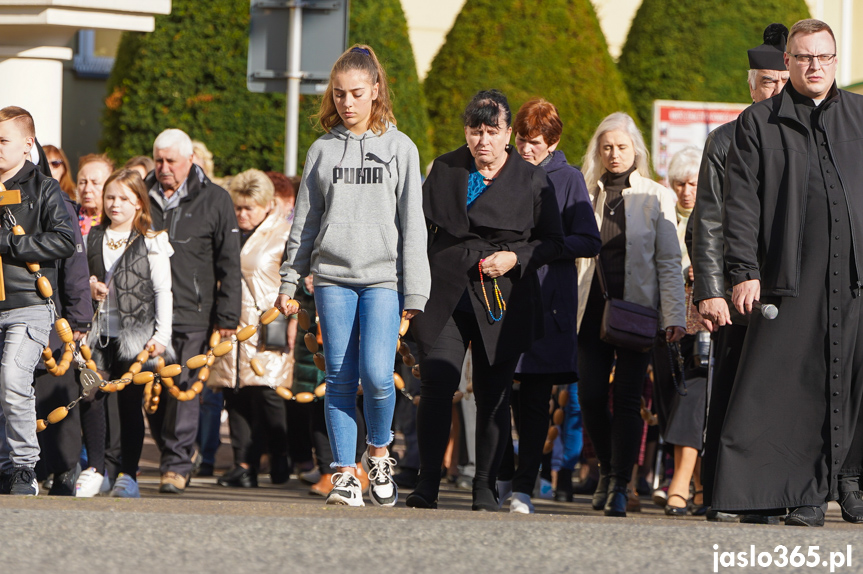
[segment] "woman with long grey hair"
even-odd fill
[[[600,480],[592,503],[594,510],[604,510],[606,516],[625,516],[628,497],[627,489],[638,454],[642,422],[640,415],[640,396],[650,353],[607,343],[600,335],[606,296],[659,310],[659,324],[669,342],[678,341],[685,333],[684,289],[678,240],[674,194],[650,178],[648,163],[649,155],[643,138],[631,117],[620,111],[605,118],[592,136],[583,163],[584,174],[603,244],[598,258],[578,259],[578,367],[580,375],[579,393],[584,425],[593,443],[600,465]],[[609,379],[613,371],[613,415],[609,408]]]

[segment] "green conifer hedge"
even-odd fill
[[[762,43],[764,29],[772,22],[784,23],[789,29],[798,20],[810,17],[805,0],[643,0],[632,23],[619,63],[619,67],[642,126],[648,128],[652,123],[652,104],[655,99],[665,99],[722,102],[751,102],[747,83],[748,59],[747,50]]]
[[[461,115],[470,99],[478,90],[496,88],[505,93],[515,114],[519,106],[532,97],[542,96],[558,107],[564,126],[560,148],[572,163],[579,163],[589,139],[599,122],[607,115],[616,111],[632,111],[624,85],[610,56],[594,10],[589,0],[468,0],[435,59],[424,85],[434,132],[435,153],[442,154],[465,143]]]
[[[135,155],[152,153],[152,143],[158,133],[169,127],[184,129],[192,138],[205,142],[214,155],[217,175],[227,175],[251,168],[279,171],[283,169],[285,119],[285,99],[283,94],[260,94],[248,92],[246,85],[249,15],[249,1],[227,0],[207,0],[205,8],[194,0],[173,0],[171,15],[157,16],[155,31],[148,34],[124,33],[108,86],[102,147],[115,161],[122,162]],[[407,27],[399,0],[352,0],[350,42],[364,42],[374,46],[389,75],[400,129],[412,137],[427,160],[431,156],[427,113],[407,35]],[[301,104],[299,161],[301,166],[309,145],[320,134],[314,131],[309,116],[317,111],[318,97],[304,96]]]

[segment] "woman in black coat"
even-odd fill
[[[424,314],[412,320],[412,331],[419,348],[422,387],[417,419],[421,469],[416,490],[405,501],[409,507],[436,508],[440,477],[440,469],[450,432],[453,395],[458,388],[462,363],[468,346],[472,342],[474,390],[477,402],[476,471],[473,488],[473,510],[497,511],[496,477],[510,429],[509,398],[516,361],[543,333],[543,310],[536,270],[559,256],[564,246],[558,205],[544,170],[525,162],[508,143],[511,135],[511,112],[504,94],[494,90],[477,93],[463,115],[467,145],[436,159],[424,187],[424,210],[430,233],[429,260],[432,277],[431,295]]]

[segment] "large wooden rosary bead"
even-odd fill
[[[239,330],[236,335],[238,341],[241,342],[245,341],[254,336],[257,331],[257,327],[253,325],[249,325]]]
[[[267,325],[274,321],[280,314],[280,312],[277,308],[273,307],[261,315],[260,321],[263,325]]]

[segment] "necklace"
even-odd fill
[[[119,239],[115,240],[110,239],[106,233],[105,237],[106,245],[112,250],[116,250],[122,247],[125,247],[128,242],[128,238]]]
[[[494,292],[495,299],[499,310],[499,315],[495,317],[487,295],[484,283],[484,276],[481,265],[484,259],[481,259],[478,265],[479,272],[483,294],[485,301],[486,308],[491,318],[495,322],[500,321],[506,308],[506,304],[503,297],[495,277],[493,280]]]
[[[615,211],[620,205],[623,202],[624,198],[622,195],[621,198],[613,205],[615,206],[610,206],[607,201],[607,199],[605,203],[605,207],[609,209],[609,213],[610,215],[614,215]]]

